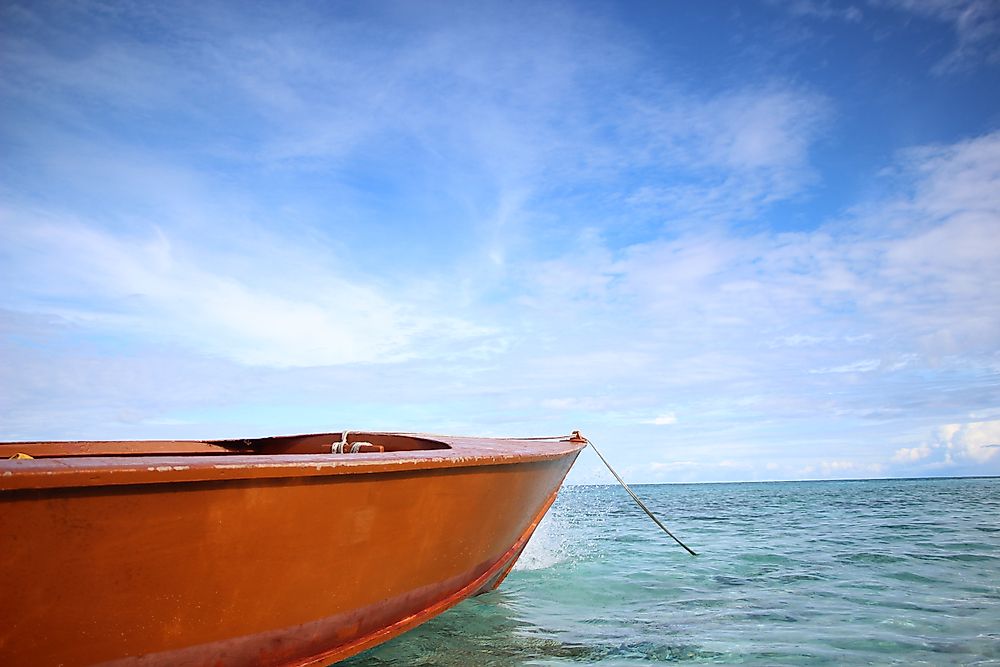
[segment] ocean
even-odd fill
[[[565,487],[501,589],[466,601],[416,629],[340,664],[353,666],[380,665],[499,666],[593,664],[604,666],[667,663],[766,665],[1000,665],[1000,478],[970,478],[680,485],[635,485],[634,490],[671,530],[700,554],[693,558],[663,534],[618,486]]]

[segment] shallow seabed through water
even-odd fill
[[[1000,478],[944,479],[638,486],[636,490],[675,533],[702,555],[690,557],[656,528],[619,487],[566,487],[540,526],[518,564],[499,590],[467,601],[414,630],[340,665],[628,665],[670,662],[759,665],[1000,665]]]

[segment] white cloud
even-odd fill
[[[948,454],[955,459],[967,459],[979,464],[985,463],[1000,454],[1000,420],[948,424],[939,428],[936,435],[939,442],[948,449]]]
[[[774,346],[780,346],[797,347],[810,346],[832,342],[833,339],[827,336],[818,336],[802,334],[794,334],[792,335],[784,336],[777,339],[771,344]]]
[[[882,366],[881,361],[877,359],[868,359],[828,368],[811,370],[810,373],[865,373],[877,370]]]
[[[648,465],[649,469],[654,473],[660,473],[680,470],[684,470],[701,467],[702,464],[692,461],[672,461],[670,462],[653,462]]]
[[[677,423],[677,418],[674,412],[669,412],[657,416],[651,419],[645,420],[641,423],[655,425],[671,425]]]
[[[929,443],[916,446],[899,448],[892,457],[892,462],[899,464],[912,464],[920,462],[925,469],[953,469],[960,466],[970,470],[988,463],[1000,454],[1000,420],[988,420],[966,421],[947,424],[934,429]]]
[[[901,448],[897,450],[892,457],[892,461],[898,463],[911,463],[928,458],[932,452],[932,448],[928,444],[910,448]]]

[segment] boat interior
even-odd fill
[[[113,441],[0,442],[0,459],[19,458],[55,458],[89,456],[94,457],[123,456],[235,455],[341,454],[348,456],[354,454],[449,449],[448,444],[424,437],[396,434],[361,432],[341,432],[335,433],[280,436],[259,438],[193,441],[179,440]]]

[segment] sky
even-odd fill
[[[502,436],[548,436],[582,430],[632,483],[1000,474],[1000,5],[991,0],[779,0],[755,2],[51,2],[2,0],[0,18],[0,439],[214,438],[363,429]],[[597,457],[586,451],[569,477],[571,483],[610,483]]]

